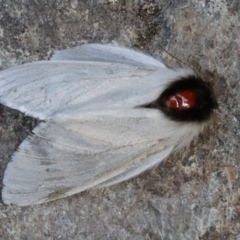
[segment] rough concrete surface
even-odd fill
[[[219,107],[207,129],[193,142],[189,148],[169,157],[163,164],[127,182],[101,190],[90,190],[71,197],[32,207],[7,206],[0,202],[0,240],[17,239],[35,240],[50,239],[107,239],[195,240],[235,240],[240,239],[240,181],[239,177],[240,167],[240,57],[240,2],[235,0],[125,0],[41,0],[0,0],[0,65],[2,69],[12,65],[49,58],[53,51],[90,42],[106,43],[113,42],[141,50],[163,60],[169,66],[175,67],[180,65],[178,61],[161,50],[162,46],[193,68],[208,81],[214,82],[218,97]],[[17,111],[1,106],[0,111],[0,179],[1,185],[5,168],[18,146],[37,124],[37,120],[29,117]]]

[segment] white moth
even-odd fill
[[[57,51],[49,61],[42,61],[16,66],[0,72],[0,100],[2,104],[21,111],[31,116],[44,120],[34,129],[33,134],[23,141],[9,163],[4,175],[2,197],[4,203],[24,206],[43,203],[75,194],[90,188],[106,187],[127,180],[160,163],[172,152],[188,145],[195,136],[201,132],[214,107],[215,101],[209,86],[204,84],[190,69],[181,69],[173,70],[166,68],[163,63],[147,55],[125,48],[110,45],[88,44],[65,50]],[[199,94],[197,90],[203,86]]]

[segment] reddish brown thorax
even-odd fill
[[[196,105],[196,93],[192,90],[181,90],[183,91],[179,91],[173,95],[171,95],[168,99],[166,103],[166,106],[170,109],[186,110],[189,109],[194,108]]]

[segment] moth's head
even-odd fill
[[[171,119],[178,121],[185,121],[202,122],[207,120],[210,118],[213,111],[218,106],[215,95],[213,90],[213,86],[209,83],[203,80],[198,76],[194,74],[190,74],[183,77],[180,77],[166,86],[165,90],[160,94],[159,98],[152,103],[146,107],[156,108],[162,111],[165,115]]]

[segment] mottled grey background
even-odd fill
[[[214,82],[219,100],[219,108],[205,132],[187,149],[168,158],[166,162],[130,181],[102,190],[92,190],[64,199],[33,207],[25,207],[7,206],[0,203],[0,240],[17,239],[36,240],[49,239],[95,239],[166,240],[216,240],[226,239],[233,240],[240,240],[240,149],[239,145],[240,141],[240,80],[240,3],[236,0],[151,0],[68,0],[21,0],[0,0],[0,67],[5,68],[12,65],[49,58],[53,51],[90,42],[108,43],[113,42],[141,50],[163,60],[169,66],[180,66],[177,61],[161,50],[162,46],[198,71],[206,80]],[[0,179],[1,185],[5,168],[16,148],[37,124],[37,120],[0,105]]]

